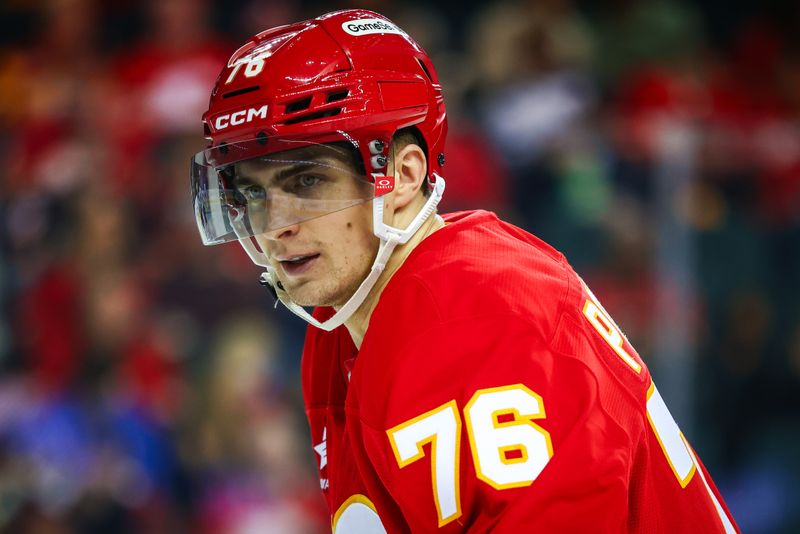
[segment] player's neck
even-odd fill
[[[360,349],[372,314],[384,289],[394,274],[405,261],[413,249],[427,237],[445,225],[444,221],[440,216],[436,215],[427,219],[407,243],[397,246],[391,255],[384,269],[367,297],[358,309],[345,323],[357,348]]]

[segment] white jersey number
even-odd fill
[[[532,421],[546,417],[541,397],[523,385],[518,385],[480,390],[471,399],[464,411],[477,477],[497,489],[504,489],[527,486],[535,480],[553,455],[550,434]]]
[[[459,493],[458,466],[461,423],[455,401],[451,401],[443,405],[410,420],[389,430],[388,435],[399,466],[404,467],[424,457],[423,445],[430,442],[432,451],[431,468],[431,477],[433,485],[433,495],[438,513],[440,527],[461,516]]]
[[[464,415],[477,477],[499,490],[530,485],[542,471],[554,453],[549,434],[532,421],[546,417],[541,397],[523,385],[516,385],[478,390],[466,405]],[[386,431],[398,464],[402,468],[424,457],[423,445],[431,443],[431,478],[440,527],[460,517],[462,512],[459,491],[460,442],[461,422],[456,402],[452,400],[436,408]]]

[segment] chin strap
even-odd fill
[[[324,322],[320,322],[299,305],[293,302],[278,280],[275,270],[271,265],[265,252],[266,248],[262,240],[256,237],[262,251],[258,251],[248,236],[240,216],[232,224],[241,244],[254,263],[267,269],[260,275],[260,281],[273,289],[275,294],[287,309],[314,326],[329,332],[342,325],[361,306],[383,271],[396,246],[407,243],[429,217],[436,212],[436,208],[442,197],[446,184],[442,177],[434,173],[435,181],[430,195],[422,209],[405,229],[389,226],[383,222],[384,206],[384,196],[373,198],[373,232],[380,240],[380,246],[369,273],[346,303],[332,316]]]

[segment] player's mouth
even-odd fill
[[[284,272],[289,276],[296,276],[307,272],[313,265],[320,254],[314,254],[296,255],[283,258],[277,258]]]

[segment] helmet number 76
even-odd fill
[[[250,58],[244,58],[235,62],[234,67],[225,82],[225,84],[231,83],[241,69],[242,65],[246,65],[244,72],[245,77],[255,77],[262,71],[265,65],[264,56],[257,56]]]

